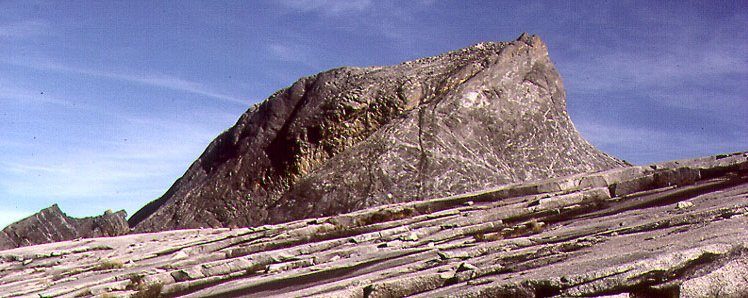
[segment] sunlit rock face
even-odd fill
[[[386,67],[338,68],[303,78],[245,112],[235,125],[216,138],[178,181],[161,197],[142,208],[128,222],[137,231],[155,231],[186,228],[254,226],[303,218],[332,215],[383,204],[444,196],[489,188],[508,183],[547,178],[620,167],[625,163],[594,148],[579,135],[567,115],[564,90],[559,75],[549,57],[546,46],[538,37],[524,34],[514,41],[483,43],[452,52]]]

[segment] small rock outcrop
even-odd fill
[[[102,215],[94,217],[78,218],[69,217],[61,211],[57,203],[33,215],[12,224],[3,229],[0,233],[0,250],[25,246],[82,238],[113,236],[119,236],[130,232],[126,219],[126,212],[123,210],[116,212],[107,211]]]
[[[303,218],[339,214],[377,205],[450,195],[494,187],[503,184],[620,167],[626,164],[594,148],[577,133],[567,114],[564,89],[544,44],[539,37],[524,34],[515,41],[483,43],[437,56],[386,67],[338,68],[303,78],[247,111],[234,126],[216,138],[180,179],[160,198],[146,205],[129,219],[129,225],[139,232],[204,227],[231,227],[254,226]]]

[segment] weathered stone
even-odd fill
[[[577,204],[589,203],[605,201],[611,199],[608,188],[600,187],[568,194],[543,198],[535,202],[531,203],[530,209],[534,212],[545,210],[549,210],[556,209]]]
[[[701,176],[706,178],[711,177],[716,177],[724,175],[726,173],[733,171],[744,171],[748,170],[748,153],[734,153],[732,154],[718,155],[699,165]]]
[[[676,205],[676,209],[685,209],[689,208],[693,206],[693,203],[684,201],[682,202],[678,202]]]
[[[566,112],[565,96],[561,80],[550,59],[545,44],[537,37],[524,34],[514,42],[483,43],[445,54],[386,67],[338,68],[304,78],[247,111],[234,126],[215,139],[201,156],[163,197],[148,204],[130,218],[129,223],[138,231],[155,231],[179,228],[252,226],[289,220],[338,214],[382,204],[440,197],[499,186],[508,183],[542,179],[618,167],[625,163],[596,150],[576,132]],[[548,192],[567,189],[570,185],[558,181],[532,187],[534,192]]]
[[[617,168],[585,176],[581,179],[580,188],[605,187],[638,178],[651,171],[643,167],[634,166],[634,167]]]
[[[622,181],[618,182],[609,186],[610,191],[612,196],[619,197],[637,192],[648,190],[656,187],[654,178],[654,174],[649,174]]]
[[[460,272],[468,270],[473,270],[471,271],[478,270],[478,268],[473,265],[466,262],[463,262],[457,267],[456,272]]]
[[[680,297],[686,298],[697,297],[732,297],[736,298],[743,297],[748,297],[748,256],[745,251],[741,253],[744,255],[739,255],[736,259],[729,262],[717,269],[702,276],[700,276],[684,281],[680,288]]]
[[[607,187],[585,188],[517,197],[504,197],[506,187],[521,188],[518,184],[447,198],[389,204],[331,217],[295,221],[254,228],[183,230],[67,241],[0,251],[0,292],[5,296],[60,296],[64,297],[119,296],[152,297],[156,295],[188,297],[267,296],[300,297],[529,297],[609,296],[630,297],[744,297],[747,289],[748,221],[748,171],[734,168],[717,176],[703,177],[689,185],[669,185],[610,199]],[[701,158],[699,169],[723,167],[714,159]],[[599,173],[562,177],[557,181],[572,181]],[[645,171],[624,178],[633,181],[652,174]],[[551,184],[544,180],[528,183],[534,187]],[[692,203],[688,208],[674,210],[679,204]],[[534,212],[527,210],[538,206],[548,208]],[[464,206],[467,197],[476,204]],[[438,206],[433,212],[422,206]],[[662,166],[657,171],[671,170]]]
[[[688,185],[693,183],[701,178],[700,171],[701,170],[693,168],[687,167],[680,167],[680,168],[660,170],[654,173],[654,183],[656,187],[662,187],[676,185]]]

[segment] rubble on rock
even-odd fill
[[[0,231],[0,249],[4,249],[74,239],[83,237],[85,238],[122,235],[130,232],[126,219],[126,214],[124,210],[116,212],[107,211],[102,215],[94,217],[78,218],[69,217],[61,211],[57,203],[33,215],[12,224]]]
[[[748,289],[748,152],[578,174],[547,180],[504,185],[492,189],[436,199],[391,204],[338,215],[239,229],[194,229],[68,241],[0,251],[0,292],[4,296],[59,297],[152,297],[161,296],[212,297],[294,297],[305,296],[332,297],[565,297],[573,296],[658,297],[747,297]]]
[[[607,155],[587,143],[576,131],[567,114],[565,96],[560,77],[549,57],[546,46],[539,37],[523,34],[517,41],[481,43],[464,49],[388,67],[338,68],[303,78],[247,111],[234,126],[215,139],[182,177],[160,198],[148,204],[129,219],[130,226],[139,232],[202,227],[242,227],[343,213],[378,205],[451,195],[494,187],[507,183],[555,177],[623,166],[624,162]]]

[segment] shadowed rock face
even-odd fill
[[[0,250],[38,244],[83,238],[117,236],[129,233],[130,230],[125,219],[126,215],[124,210],[115,213],[107,212],[100,216],[83,218],[71,218],[61,211],[58,206],[55,204],[29,217],[9,225],[0,232]]]
[[[565,96],[561,80],[550,59],[545,44],[537,37],[524,34],[514,42],[483,43],[457,51],[387,67],[339,68],[301,79],[288,88],[278,91],[264,102],[249,109],[234,126],[216,138],[180,179],[160,198],[150,203],[131,217],[128,223],[138,231],[154,231],[195,227],[248,226],[343,213],[376,205],[449,195],[493,187],[507,183],[561,176],[622,166],[624,162],[606,155],[589,144],[576,132],[566,112]]]

